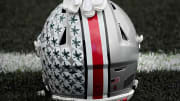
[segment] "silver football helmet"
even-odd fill
[[[81,8],[75,13],[70,12],[66,9],[61,4],[56,8],[52,12],[48,18],[41,33],[38,38],[35,42],[35,46],[37,51],[37,55],[40,57],[43,69],[42,72],[43,81],[45,85],[47,90],[50,91],[54,99],[67,100],[94,100],[92,99],[101,100],[116,100],[125,101],[130,99],[134,93],[133,87],[137,87],[137,83],[139,83],[135,79],[137,68],[139,44],[134,26],[129,18],[123,10],[113,2],[108,1],[106,6],[103,10],[99,10],[95,11],[94,15],[90,17],[84,16]]]

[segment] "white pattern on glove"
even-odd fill
[[[102,11],[106,8],[107,2],[107,0],[64,0],[63,3],[63,8],[67,10],[68,12],[73,13],[77,13],[79,9],[80,7],[84,16],[85,15],[87,17],[92,17],[94,16],[96,11]]]

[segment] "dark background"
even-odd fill
[[[179,52],[180,48],[180,0],[113,0],[125,10],[132,20],[136,28],[138,34],[144,34],[144,42],[142,43],[142,47],[141,51],[144,52],[152,51],[157,52],[167,52],[165,53],[174,52]],[[30,52],[34,51],[33,42],[42,29],[43,24],[44,24],[46,19],[50,13],[62,0],[0,0],[0,51],[11,52]]]
[[[153,51],[153,52],[180,53],[180,0],[113,0],[121,6],[125,10],[132,20],[136,28],[138,34],[143,34],[145,39],[142,45],[141,52],[146,52]],[[26,53],[34,51],[33,42],[39,34],[46,19],[50,13],[62,0],[0,0],[0,52],[19,52]],[[149,73],[143,72],[137,72],[137,78],[140,82],[137,90],[131,101],[180,101],[180,71],[153,71]],[[42,89],[43,87],[42,83],[41,72],[17,72],[11,73],[0,73],[0,101],[52,101],[47,97],[43,97],[37,96],[36,92]]]
[[[149,73],[143,72],[137,73],[137,79],[139,80],[139,84],[133,97],[130,101],[180,101],[180,81],[179,76],[180,78],[180,72],[176,71],[170,71],[172,72],[166,71],[154,71]],[[42,90],[44,88],[43,85],[41,77],[41,72],[20,72],[16,71],[18,72],[3,74],[2,72],[0,75],[0,101],[53,101],[47,96],[45,97],[37,96],[37,92],[38,90]]]

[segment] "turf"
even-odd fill
[[[137,90],[131,101],[180,101],[180,72],[176,71],[155,71],[149,73],[145,72],[141,72],[137,74],[137,78],[140,82]],[[48,97],[41,97],[36,95],[36,91],[40,90],[44,87],[43,86],[41,78],[41,73],[39,72],[16,72],[12,73],[9,73],[5,74],[1,73],[0,76],[0,101],[50,101],[52,100]]]
[[[142,52],[151,51],[159,52],[180,51],[180,16],[179,18],[180,12],[180,0],[140,0],[142,1],[136,0],[113,0],[125,10],[132,20],[137,30],[137,34],[143,34],[145,39],[142,45]],[[45,0],[47,1],[41,0],[0,0],[0,51],[11,52],[29,52],[34,51],[33,42],[41,31],[44,23],[49,14],[62,0]]]

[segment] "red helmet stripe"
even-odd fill
[[[105,97],[107,97],[108,89],[108,62],[107,49],[107,45],[105,29],[104,21],[102,12],[98,12],[95,16],[91,18],[87,18],[83,16],[82,17],[83,21],[84,33],[86,49],[87,63],[88,68],[87,77],[87,98],[97,99],[101,99]]]
[[[97,14],[93,17],[88,19],[89,28],[90,34],[91,43],[92,51],[93,67],[93,99],[99,99],[103,98],[103,71],[103,61],[102,46],[100,32],[98,20]]]

